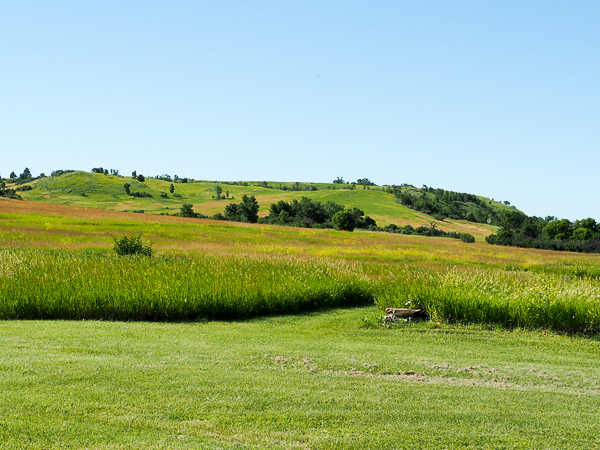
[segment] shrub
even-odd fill
[[[468,243],[473,243],[475,242],[475,238],[473,235],[466,233],[461,233],[460,236],[460,238],[463,242]]]
[[[191,203],[184,203],[180,209],[180,211],[179,215],[183,217],[196,217],[196,214],[194,213],[193,206]]]
[[[141,235],[128,237],[125,235],[121,238],[114,238],[114,244],[113,248],[116,253],[121,256],[134,255],[138,255],[152,257],[153,252],[151,247],[151,243],[144,245],[141,239]]]
[[[331,222],[332,222],[336,229],[340,230],[349,231],[353,231],[355,227],[355,220],[352,210],[345,209],[335,213],[332,218]]]

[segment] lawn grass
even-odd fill
[[[390,329],[364,326],[377,321],[378,311],[373,306],[258,319],[240,322],[176,323],[136,323],[84,321],[0,321],[0,448],[61,448],[271,448],[276,449],[449,448],[597,448],[600,444],[600,414],[598,410],[600,341],[591,338],[524,331],[507,332],[476,327],[438,325],[434,323],[400,324]]]

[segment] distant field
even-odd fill
[[[270,204],[280,200],[289,201],[306,196],[323,202],[332,201],[348,206],[361,208],[382,226],[391,223],[399,225],[428,226],[433,218],[399,204],[392,195],[384,192],[382,187],[360,188],[351,191],[346,185],[315,183],[302,183],[303,187],[314,186],[318,191],[296,191],[273,189],[255,186],[256,182],[248,182],[249,186],[230,185],[208,181],[184,183],[175,183],[174,196],[169,193],[170,183],[148,177],[143,184],[128,177],[75,172],[56,177],[49,177],[32,182],[35,190],[19,193],[25,200],[124,211],[142,210],[150,214],[171,214],[178,211],[182,203],[192,203],[196,212],[211,215],[222,211],[227,203],[239,201],[244,194],[256,196],[261,207],[260,216],[267,215]],[[438,223],[438,228],[445,230],[471,234],[480,239],[494,232],[497,227],[463,221],[446,220]],[[123,187],[124,183],[130,183],[132,192],[145,192],[154,196],[142,198],[127,196]],[[229,195],[235,199],[214,200],[216,185],[221,186],[224,194],[229,190]],[[273,186],[285,185],[291,187],[292,183],[268,182]],[[505,208],[499,202],[493,202],[499,208]],[[160,193],[166,193],[169,198],[161,198]]]
[[[433,265],[486,266],[501,267],[513,265],[525,268],[548,264],[598,264],[600,256],[594,255],[492,246],[484,242],[466,244],[454,239],[424,237],[362,231],[346,232],[261,225],[132,213],[45,203],[0,199],[0,244],[6,247],[31,248],[95,249],[110,250],[114,237],[141,232],[144,238],[153,242],[156,249],[172,254],[179,252],[237,252],[242,251],[262,254],[275,253],[364,261],[414,263],[424,266]]]

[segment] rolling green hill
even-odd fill
[[[180,181],[174,183],[175,191],[170,193],[170,182],[154,178],[146,178],[145,182],[140,182],[130,177],[76,171],[58,176],[45,177],[25,184],[31,186],[33,190],[18,192],[24,200],[124,211],[144,212],[150,214],[172,214],[178,212],[183,203],[192,203],[196,212],[208,215],[223,211],[227,203],[239,201],[243,195],[255,195],[261,207],[259,215],[267,215],[270,204],[280,200],[289,201],[306,197],[323,202],[331,201],[351,207],[357,207],[376,220],[380,227],[389,224],[421,226],[436,220],[439,229],[469,233],[481,238],[495,232],[496,226],[459,220],[436,218],[401,204],[395,190],[386,186],[354,186],[345,184],[323,183],[231,182],[188,180],[187,184]],[[408,186],[401,192],[408,192],[415,198],[433,198],[433,194],[422,189]],[[512,207],[479,196],[489,209],[496,212]],[[218,185],[228,198],[215,200],[215,190]],[[142,197],[127,195],[124,186],[125,182],[130,184],[130,192],[150,196]],[[478,206],[472,203],[464,203],[466,210],[477,212]]]

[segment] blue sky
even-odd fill
[[[600,2],[372,1],[218,1],[167,1],[37,2],[4,0],[0,5],[0,166],[2,177],[29,167],[34,175],[58,169],[90,169],[97,166],[152,175],[167,173],[200,179],[328,182],[341,175],[348,181],[366,177],[379,184],[425,185],[507,200],[530,215],[600,219]]]

